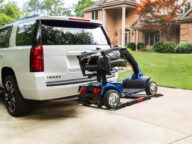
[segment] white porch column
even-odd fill
[[[102,21],[103,25],[103,26],[106,30],[106,24],[107,14],[106,9],[101,10],[103,11],[103,23]]]
[[[139,31],[137,29],[136,32],[136,51],[138,51],[138,47],[137,46],[138,46],[139,38]]]
[[[122,36],[121,41],[122,39],[121,46],[124,47],[125,47],[125,34],[126,20],[126,8],[124,5],[122,8]]]

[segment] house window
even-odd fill
[[[190,2],[188,2],[187,4],[186,2],[185,8],[185,12],[187,12],[189,10],[191,6]]]
[[[92,14],[92,19],[94,20],[98,20],[98,11],[93,11]]]
[[[145,35],[145,41],[146,45],[148,45],[153,46],[156,42],[160,41],[160,32],[156,32],[158,31],[154,32],[146,32]]]
[[[178,10],[178,14],[181,15],[187,12],[191,7],[191,2],[189,1],[187,2],[186,3],[186,4],[179,8],[181,9]]]

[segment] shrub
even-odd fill
[[[155,43],[155,44],[153,48],[155,52],[164,53],[174,53],[175,52],[176,44],[174,42],[168,41],[166,42],[159,42]]]
[[[134,43],[128,43],[127,46],[127,48],[129,48],[134,51],[136,50],[136,44]]]
[[[192,43],[187,43],[189,44],[179,44],[176,48],[176,53],[179,53],[188,54],[192,53]]]
[[[138,50],[145,49],[146,47],[145,43],[139,42],[137,45]]]
[[[164,47],[164,43],[160,41],[161,42],[156,42],[153,47],[153,50],[156,52],[160,52]]]

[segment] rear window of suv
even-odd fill
[[[42,41],[43,45],[107,45],[109,44],[108,39],[105,32],[100,24],[92,23],[65,21],[44,20],[41,25]]]

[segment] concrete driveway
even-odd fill
[[[192,91],[170,89],[168,88],[160,88],[159,92],[165,96],[146,101],[117,111],[110,111],[87,107],[78,106],[77,102],[73,101],[59,100],[39,103],[35,105],[35,109],[31,115],[20,118],[14,118],[8,115],[2,102],[0,102],[0,143],[3,144],[100,144],[98,143],[107,144],[192,144]]]

